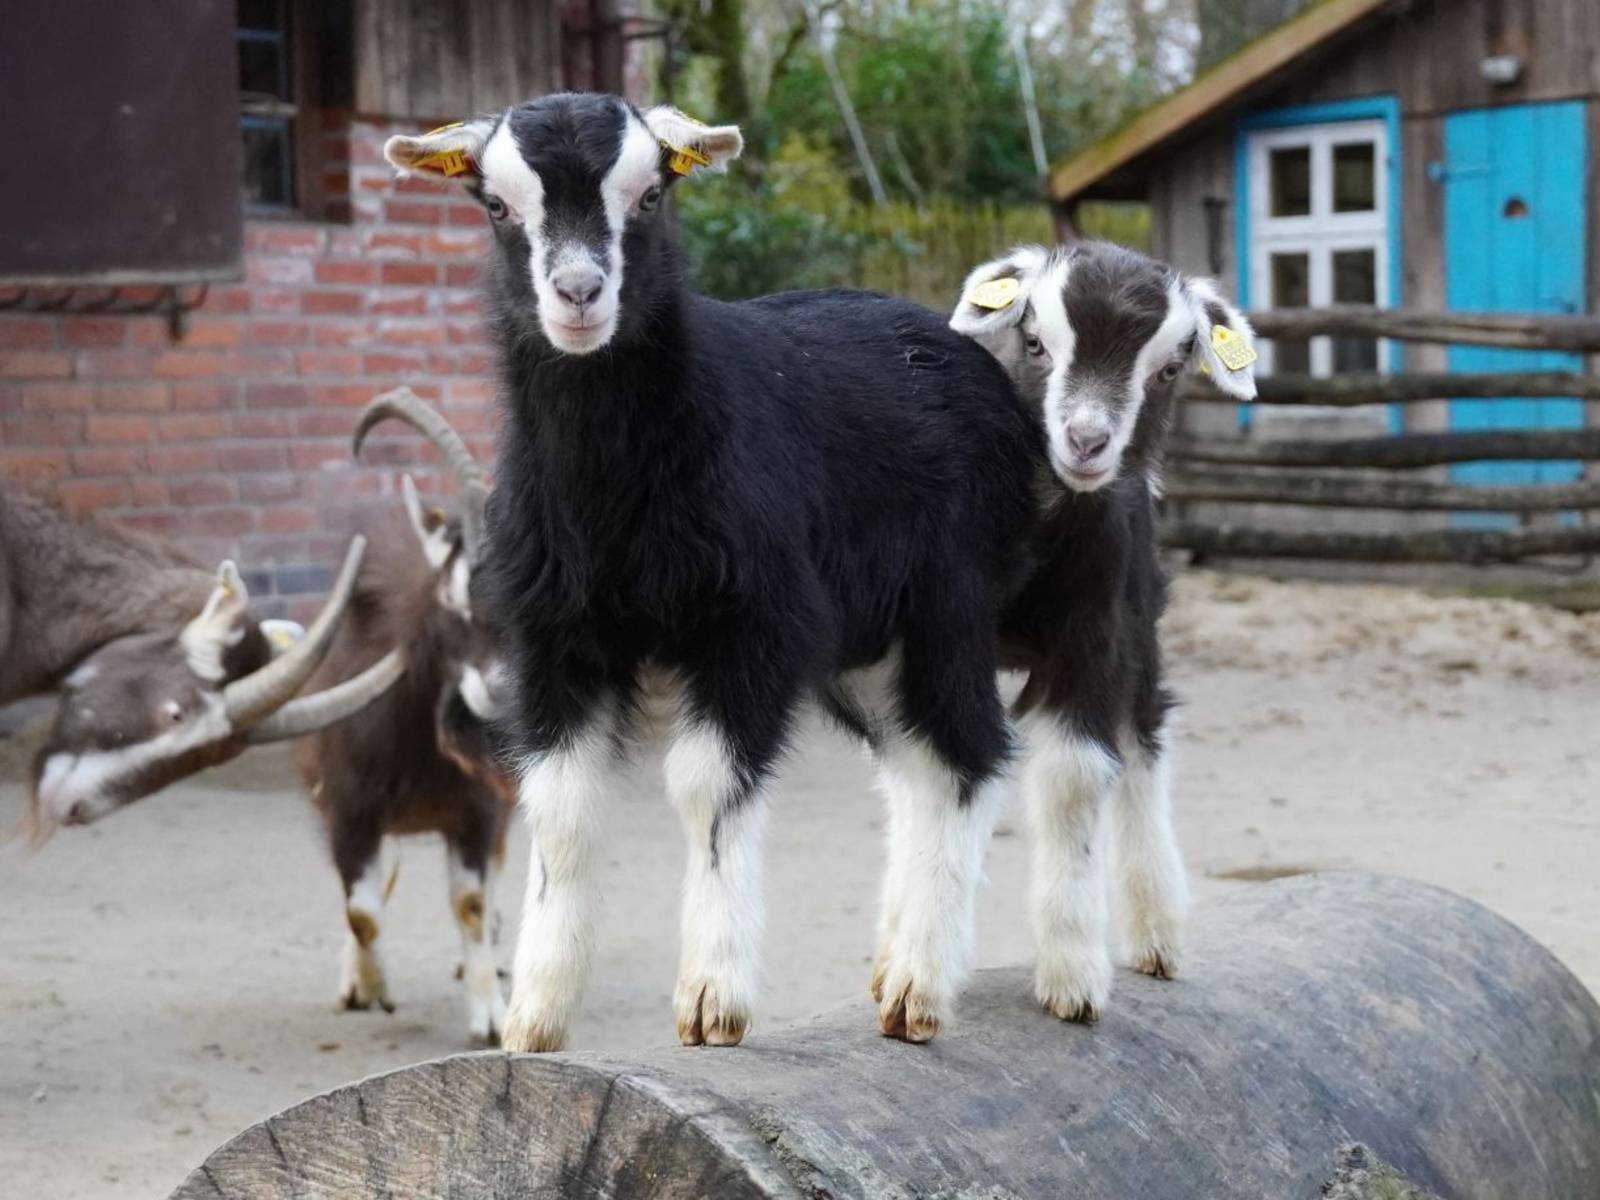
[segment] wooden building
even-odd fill
[[[0,473],[78,510],[98,511],[179,541],[204,559],[237,558],[262,613],[301,613],[323,593],[350,531],[395,508],[398,468],[415,471],[424,490],[448,486],[414,439],[395,432],[371,445],[360,468],[349,462],[349,435],[356,408],[376,393],[405,382],[443,410],[484,458],[490,453],[493,373],[480,310],[479,275],[488,233],[482,210],[459,190],[397,177],[382,157],[383,140],[566,87],[634,91],[638,55],[625,53],[651,31],[616,0],[158,0],[106,5],[9,0],[5,20],[6,44],[27,48],[0,70],[0,100],[14,126],[35,131],[26,168],[51,186],[10,187],[0,199]]]
[[[1415,309],[1561,314],[1594,312],[1600,296],[1600,185],[1600,4],[1593,0],[1321,0],[1205,71],[1190,85],[1053,171],[1051,197],[1064,224],[1085,199],[1140,200],[1151,205],[1153,252],[1185,270],[1216,275],[1251,309],[1318,307],[1343,302]],[[1214,405],[1195,406],[1186,414],[1190,431],[1251,437],[1483,429],[1567,429],[1600,423],[1594,401],[1557,399],[1448,400],[1388,408],[1243,412]],[[1580,355],[1458,347],[1402,346],[1370,339],[1322,337],[1262,347],[1266,371],[1324,376],[1355,371],[1583,370]],[[1456,483],[1535,483],[1576,479],[1584,468],[1577,462],[1463,463],[1448,469]],[[1354,522],[1394,521],[1356,514]]]

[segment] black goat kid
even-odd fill
[[[1005,660],[1030,672],[1016,706],[1029,744],[1022,780],[1033,835],[1032,900],[1038,999],[1065,1019],[1094,1020],[1111,989],[1104,832],[1107,814],[1114,834],[1125,947],[1133,967],[1163,978],[1175,973],[1188,891],[1168,804],[1168,695],[1163,685],[1157,625],[1166,601],[1166,582],[1158,556],[1155,509],[1161,453],[1174,410],[1177,379],[1185,369],[1200,370],[1239,400],[1254,397],[1250,327],[1211,285],[1114,245],[1088,242],[1064,251],[1027,247],[971,273],[950,324],[984,344],[1011,373],[1019,396],[1041,420],[1057,479],[1041,489],[1042,517],[1033,537],[1036,565],[1024,589],[1009,603],[1001,626]]]
[[[680,970],[673,1006],[684,1043],[737,1044],[748,1023],[759,968],[762,799],[801,703],[812,697],[873,743],[889,808],[890,845],[879,946],[880,1027],[917,1042],[938,1031],[970,954],[973,897],[1010,739],[995,677],[999,609],[1022,575],[1042,437],[992,357],[921,307],[876,295],[838,291],[788,294],[730,305],[696,295],[682,286],[674,229],[661,204],[666,190],[698,167],[720,168],[743,147],[737,127],[705,127],[666,107],[642,113],[615,96],[561,94],[419,137],[392,138],[385,152],[400,169],[459,179],[486,207],[494,231],[493,314],[507,414],[481,579],[520,689],[521,802],[533,828],[536,858],[519,935],[505,1045],[516,1050],[560,1047],[588,973],[599,809],[638,719],[645,680],[665,680],[676,698],[665,776],[689,842]]]

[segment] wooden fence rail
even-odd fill
[[[1484,460],[1600,460],[1600,428],[1566,431],[1494,431],[1403,435],[1335,440],[1310,439],[1243,441],[1220,439],[1176,439],[1169,456],[1176,461],[1288,467],[1328,467],[1402,469]]]
[[[1600,354],[1600,318],[1589,316],[1559,316],[1474,313],[1436,313],[1405,309],[1382,309],[1365,306],[1331,306],[1317,309],[1284,309],[1251,313],[1249,318],[1259,336],[1297,340],[1322,335],[1387,338],[1396,340]]]
[[[1481,512],[1550,512],[1600,509],[1600,480],[1566,485],[1493,486],[1473,487],[1419,479],[1321,473],[1290,469],[1237,470],[1187,462],[1168,472],[1163,493],[1175,501],[1233,502],[1366,509]]]
[[[1462,563],[1473,565],[1514,562],[1531,557],[1555,555],[1600,554],[1600,526],[1543,530],[1425,530],[1375,534],[1317,531],[1297,531],[1177,521],[1162,524],[1161,543],[1169,548],[1189,550],[1199,556],[1300,558],[1377,563]]]
[[[1600,399],[1600,377],[1568,372],[1511,372],[1476,374],[1418,373],[1388,375],[1365,373],[1319,378],[1301,375],[1266,376],[1258,380],[1258,403],[1285,406],[1352,407],[1375,404],[1412,403],[1450,399],[1493,398],[1510,396],[1534,398],[1557,397]],[[1196,378],[1186,384],[1182,396],[1183,403],[1239,403],[1216,390],[1209,382]]]

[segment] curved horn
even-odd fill
[[[469,561],[476,562],[482,542],[485,507],[489,491],[488,480],[460,436],[441,415],[407,387],[402,386],[377,397],[368,404],[359,417],[353,437],[352,453],[358,458],[365,435],[384,419],[394,418],[405,422],[429,441],[440,451],[452,473],[462,498],[462,534]]]
[[[353,594],[357,576],[365,553],[366,539],[358,535],[352,539],[343,563],[323,608],[304,636],[291,648],[256,671],[225,686],[223,693],[225,711],[231,732],[237,733],[254,725],[289,702],[315,670],[327,652]]]
[[[340,683],[310,695],[294,699],[250,728],[245,739],[249,744],[256,745],[295,738],[314,732],[354,714],[379,697],[404,674],[406,663],[402,651],[396,648],[364,671]]]

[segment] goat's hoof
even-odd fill
[[[514,1005],[507,1014],[500,1032],[500,1044],[503,1049],[511,1052],[542,1053],[561,1051],[565,1042],[565,1030],[551,1028],[536,1016]]]
[[[940,1005],[911,979],[902,975],[897,977],[886,967],[875,989],[879,1004],[879,1028],[882,1035],[913,1043],[925,1043],[933,1039],[941,1029]]]
[[[341,985],[338,1000],[339,1006],[345,1011],[368,1011],[375,1005],[387,1013],[394,1013],[395,1006],[388,993],[383,976],[369,974],[346,979]]]
[[[493,989],[489,995],[468,994],[468,1033],[472,1041],[492,1048],[501,1045],[501,1032],[507,1024],[507,1010],[496,981],[491,985]]]
[[[682,1045],[735,1046],[741,1042],[748,1028],[750,1016],[747,1006],[729,998],[725,989],[710,981],[694,981],[679,984],[674,1000],[678,1036]]]
[[[1102,971],[1098,966],[1088,972],[1089,982],[1082,982],[1074,975],[1040,972],[1036,975],[1036,997],[1045,1009],[1060,1020],[1083,1024],[1092,1024],[1098,1021],[1109,999],[1110,985],[1110,970],[1108,962]]]
[[[1172,980],[1178,977],[1178,955],[1170,949],[1150,948],[1135,953],[1130,959],[1129,965],[1136,971],[1161,980]]]

